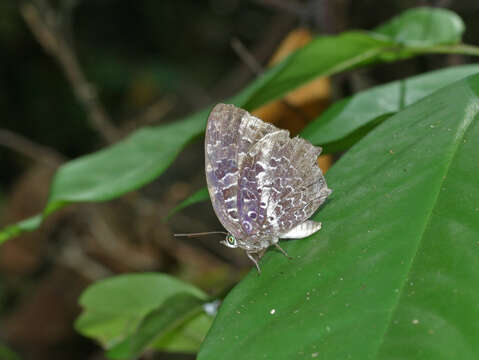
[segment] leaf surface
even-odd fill
[[[479,359],[479,272],[479,164],[477,153],[479,142],[479,75],[475,75],[444,88],[387,119],[348,151],[327,173],[328,186],[334,190],[328,202],[314,218],[324,223],[321,231],[304,240],[283,241],[282,245],[294,259],[290,261],[275,250],[268,251],[262,261],[262,275],[258,277],[254,270],[227,296],[199,353],[199,360],[223,358],[248,359],[254,358],[285,359],[319,358],[324,359]]]

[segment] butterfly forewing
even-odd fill
[[[247,112],[239,108],[222,104],[217,104],[209,115],[205,137],[205,166],[208,189],[214,210],[218,218],[224,227],[237,238],[241,235],[241,229],[239,223],[237,204],[238,178],[239,174],[238,165],[239,129],[242,118]]]
[[[213,109],[209,115],[205,139],[205,159],[207,183],[214,210],[223,226],[237,238],[245,238],[244,224],[240,221],[239,208],[243,206],[238,195],[238,185],[240,178],[239,171],[241,164],[249,149],[260,139],[268,133],[277,130],[273,125],[263,122],[245,111],[232,105],[218,104]]]
[[[215,212],[223,226],[236,237],[240,239],[249,238],[253,241],[263,236],[278,237],[305,221],[313,214],[330,193],[317,163],[317,158],[321,150],[300,138],[290,138],[288,131],[278,129],[274,126],[264,122],[245,111],[232,105],[218,104],[212,111],[208,120],[205,143],[206,169],[208,188]]]

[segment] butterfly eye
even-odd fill
[[[232,246],[236,245],[236,240],[234,236],[230,235],[229,236],[228,234],[227,239],[228,244],[232,245]]]

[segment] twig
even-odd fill
[[[243,44],[242,44],[240,40],[236,38],[231,39],[231,45],[232,47],[243,62],[248,65],[252,72],[253,71],[255,75],[259,76],[264,71],[262,67],[259,63]],[[283,98],[280,102],[303,119],[304,121],[308,121],[308,116],[299,108],[296,105],[292,104],[287,100]]]
[[[145,125],[150,125],[158,121],[162,118],[173,108],[174,102],[171,98],[167,97],[163,97],[145,108],[140,114],[136,116],[133,120],[137,127]]]
[[[238,38],[231,38],[231,45],[233,49],[242,61],[252,70],[255,75],[259,75],[263,72],[263,68],[251,53]]]
[[[172,97],[168,96],[169,97],[163,97],[155,101],[140,112],[132,116],[126,117],[128,118],[120,123],[125,124],[121,128],[122,133],[127,134],[138,128],[145,126],[149,126],[158,124],[169,112],[174,106],[175,102]]]
[[[265,27],[249,51],[259,63],[265,62],[283,39],[286,34],[293,28],[297,21],[297,17],[285,12],[275,14]],[[251,80],[252,76],[251,68],[241,61],[239,65],[234,68],[230,73],[223,75],[211,92],[214,98],[224,98],[233,94],[241,89]]]
[[[73,50],[67,42],[61,31],[56,28],[56,23],[51,19],[53,11],[46,2],[42,2],[41,9],[31,3],[23,3],[20,7],[21,13],[32,32],[41,45],[51,56],[57,60],[71,85],[77,98],[80,101],[87,111],[91,126],[96,129],[105,140],[110,143],[120,139],[120,134],[118,130],[111,122],[107,114],[99,100],[95,90],[86,79],[81,69],[78,61]]]
[[[37,144],[23,136],[5,129],[0,129],[0,145],[1,145],[18,152],[26,156],[43,163],[52,168],[56,168],[67,159],[64,156],[54,150],[42,145]]]

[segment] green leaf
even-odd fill
[[[15,237],[19,235],[24,232],[36,230],[40,225],[42,221],[43,215],[39,214],[28,218],[15,224],[13,224],[4,228],[0,231],[0,244],[1,244],[10,238]]]
[[[121,275],[95,283],[85,290],[79,301],[84,310],[75,323],[76,330],[85,336],[98,339],[107,349],[134,333],[137,327],[147,314],[163,305],[169,298],[180,293],[185,293],[198,299],[204,301],[206,296],[202,291],[188,284],[182,282],[172,277],[163,274],[146,273],[138,274]]]
[[[393,43],[379,39],[363,32],[347,32],[336,36],[330,36],[318,37],[302,48],[288,57],[281,64],[283,68],[270,78],[268,82],[245,101],[239,103],[247,109],[254,109],[281,96],[307,82],[319,76],[333,75],[338,73],[371,63],[383,53],[389,53]]]
[[[359,142],[337,162],[327,174],[328,185],[334,190],[330,199],[314,219],[322,221],[324,229],[306,239],[285,241],[281,244],[294,260],[289,260],[276,251],[269,250],[261,262],[262,273],[259,277],[254,269],[226,298],[200,351],[198,359],[203,360],[223,358],[246,359],[302,359],[306,358],[333,359],[479,359],[479,353],[479,204],[479,164],[477,154],[479,143],[479,75],[475,75],[442,89],[387,119]]]
[[[135,332],[118,344],[114,346],[108,351],[107,356],[112,359],[126,359],[138,356],[153,342],[155,338],[159,338],[188,320],[201,313],[203,301],[197,297],[189,294],[179,293],[170,297],[158,308],[148,314],[139,325]]]
[[[190,140],[204,129],[204,121],[210,109],[207,109],[182,121],[159,127],[146,127],[137,131],[123,141],[105,149],[69,162],[61,167],[57,172],[54,178],[50,196],[46,210],[47,214],[66,203],[109,200],[127,192],[140,187],[151,181],[168,167],[185,143],[178,143],[178,139]]]
[[[408,78],[404,80],[396,81],[369,89],[337,102],[327,109],[323,114],[313,121],[302,131],[300,135],[314,144],[323,146],[325,152],[345,150],[353,144],[346,138],[359,130],[381,119],[397,112],[404,107],[413,104],[441,88],[465,77],[479,72],[479,65],[464,65],[426,73],[421,75]],[[356,136],[354,140],[358,141],[361,136]],[[335,142],[335,147],[329,146]],[[366,135],[366,131],[360,135]],[[341,142],[342,138],[347,140]]]
[[[213,317],[204,313],[201,313],[185,323],[156,340],[152,347],[154,349],[169,352],[197,353],[203,340],[211,326],[213,321]]]
[[[364,125],[354,130],[355,131],[336,141],[333,141],[326,144],[321,145],[323,149],[323,154],[336,153],[347,150],[353,146],[357,142],[366,135],[373,129],[393,114],[385,114],[369,121]]]
[[[323,153],[332,153],[346,150],[370,132],[373,128],[405,106],[411,105],[443,87],[465,77],[479,72],[479,65],[464,65],[431,72],[421,75],[375,87],[339,101],[328,108],[323,114],[313,121],[301,132],[300,136],[315,144],[323,147]],[[208,190],[204,187],[188,198],[170,212],[170,216],[186,207],[209,199]]]
[[[463,33],[465,28],[463,21],[458,15],[451,11],[439,8],[431,8],[423,7],[421,8],[416,8],[405,11],[404,13],[376,29],[375,32],[385,35],[391,40],[397,43],[412,46],[429,46],[443,44],[452,44],[460,42]]]
[[[94,202],[110,200],[142,186],[160,175],[171,163],[185,145],[203,133],[209,108],[171,124],[154,128],[144,128],[137,131],[124,140],[110,147],[67,163],[60,168],[54,178],[50,191],[50,197],[44,213],[46,215],[70,203],[79,202]],[[402,34],[404,29],[415,25],[416,18],[402,20],[391,30],[387,32],[389,37],[375,33],[347,32],[336,36],[318,37],[306,46],[291,55],[279,64],[267,71],[241,92],[226,101],[248,109],[253,109],[275,99],[317,77],[334,74],[379,61],[391,61],[414,55],[438,52],[465,52],[478,55],[479,50],[473,47],[461,48],[454,46],[437,48],[437,46],[409,47],[405,44],[392,41],[394,34]],[[0,232],[2,238],[18,235],[19,231]],[[449,27],[450,37],[457,37],[457,28]],[[435,13],[435,9],[424,9],[420,11]],[[443,43],[444,33],[436,43]],[[426,36],[429,42],[433,32]],[[453,13],[448,13],[450,17],[457,18]],[[24,231],[23,226],[14,229]],[[440,17],[444,20],[447,14]],[[418,40],[416,35],[412,40]]]

